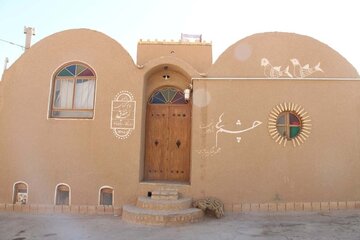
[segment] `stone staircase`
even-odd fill
[[[187,223],[199,222],[203,217],[203,212],[199,209],[191,207],[192,202],[192,198],[181,198],[176,190],[168,189],[163,189],[151,192],[151,197],[139,197],[136,206],[128,205],[124,205],[123,208],[122,219],[128,222],[133,223],[151,225],[167,226],[172,225],[177,225]]]

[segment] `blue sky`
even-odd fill
[[[278,31],[293,32],[313,37],[327,44],[345,57],[360,71],[360,33],[358,25],[360,21],[360,14],[357,0],[331,0],[333,1],[317,0],[288,1],[284,0],[220,0],[183,0],[179,1],[163,0],[106,0],[100,1],[86,0],[61,0],[0,0],[0,39],[24,45],[25,39],[23,32],[24,26],[36,27],[36,34],[31,42],[34,43],[54,33],[71,28],[90,28],[104,33],[118,41],[129,53],[135,60],[136,54],[136,46],[139,39],[179,39],[181,33],[203,34],[203,40],[212,41],[214,61],[230,45],[247,36],[260,32]],[[24,51],[19,47],[0,41],[0,74],[2,70],[5,57],[9,58],[11,65]]]

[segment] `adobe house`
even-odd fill
[[[213,63],[211,43],[200,41],[139,41],[136,63],[118,42],[99,32],[85,29],[77,29],[60,32],[43,39],[24,53],[3,75],[0,87],[0,207],[17,209],[18,205],[49,209],[61,205],[61,211],[87,211],[98,211],[98,206],[104,206],[100,211],[106,211],[106,205],[119,210],[126,204],[134,204],[139,196],[146,196],[159,189],[173,189],[182,196],[196,199],[212,196],[224,202],[226,211],[267,210],[313,210],[357,207],[356,201],[360,200],[360,127],[356,116],[360,116],[360,91],[359,76],[355,68],[335,50],[312,38],[292,33],[263,33],[252,35],[233,44]]]

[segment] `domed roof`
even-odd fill
[[[325,44],[317,40],[310,37],[293,33],[273,32],[268,33],[261,33],[250,36],[237,42],[224,51],[213,65],[208,73],[208,77],[262,77],[275,78],[279,77],[292,78],[357,78],[359,75],[354,67],[343,57],[337,52]]]
[[[46,59],[49,61],[53,58],[59,59],[66,58],[74,58],[96,56],[99,58],[104,55],[111,56],[121,56],[124,63],[135,66],[134,62],[130,55],[117,41],[102,33],[94,30],[86,29],[72,29],[59,32],[46,37],[35,44],[20,57],[12,66],[16,65],[20,62],[23,62],[30,59],[30,63],[34,59]],[[110,61],[110,59],[100,59],[103,60]]]

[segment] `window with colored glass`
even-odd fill
[[[95,87],[96,83],[96,79],[94,71],[84,64],[70,64],[63,67],[56,73],[53,84],[51,112],[50,117],[57,118],[93,118],[94,114]]]
[[[155,91],[151,96],[149,100],[149,103],[154,104],[187,104],[187,101],[185,100],[183,91],[180,90],[173,87],[165,87]]]
[[[280,135],[284,137],[288,140],[290,140],[298,136],[301,130],[301,121],[299,117],[294,112],[290,112],[286,111],[279,114],[276,124],[277,129]]]

